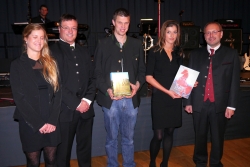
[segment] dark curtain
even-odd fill
[[[31,10],[31,16],[33,17],[38,15],[38,9],[41,4],[45,4],[48,6],[49,10],[48,18],[53,21],[57,21],[63,13],[69,13],[75,15],[78,19],[79,23],[88,24],[90,28],[87,43],[87,47],[89,47],[91,54],[94,54],[96,44],[99,38],[105,37],[104,28],[110,26],[111,21],[114,10],[120,7],[127,8],[130,12],[131,16],[130,35],[135,34],[140,40],[139,33],[139,29],[137,26],[142,18],[151,18],[157,20],[158,14],[158,3],[153,0],[30,0]],[[249,10],[250,4],[250,0],[165,0],[165,2],[161,3],[161,23],[166,20],[170,19],[186,21],[192,21],[196,25],[202,28],[206,22],[212,21],[216,19],[241,19],[242,23],[241,25],[243,32],[243,53],[248,51],[247,50],[249,42],[248,36],[250,35],[250,14]],[[14,22],[26,22],[28,14],[28,0],[1,0],[0,5],[0,9],[1,13],[0,18],[0,58],[8,57],[12,59],[20,55],[22,39],[20,35],[15,35],[11,27]],[[184,12],[181,19],[179,13],[182,9]]]

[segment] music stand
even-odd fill
[[[22,34],[22,33],[24,29],[29,23],[27,22],[19,22],[21,23],[17,23],[11,24],[13,31],[15,34]],[[41,25],[46,29],[46,25],[42,23],[37,23]]]
[[[22,34],[22,33],[24,29],[28,24],[28,22],[20,22],[22,23],[17,23],[11,24],[13,31],[15,34]]]

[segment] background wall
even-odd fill
[[[94,54],[95,46],[99,38],[105,37],[104,28],[110,26],[111,21],[114,10],[120,7],[127,8],[131,14],[131,23],[129,33],[129,35],[135,34],[140,40],[138,24],[139,24],[141,18],[152,18],[157,20],[158,14],[158,3],[153,0],[30,0],[31,4],[31,13],[32,17],[37,16],[39,7],[42,3],[48,5],[49,11],[48,18],[53,21],[57,21],[63,13],[67,13],[74,14],[78,19],[79,23],[88,24],[90,28],[90,33],[87,46],[92,54]],[[215,20],[216,19],[242,19],[243,41],[243,49],[242,53],[247,52],[249,43],[250,27],[250,14],[249,10],[250,4],[250,0],[165,0],[165,2],[161,3],[161,23],[166,20],[173,19],[180,21],[179,11],[184,10],[182,21],[193,21],[198,26],[203,27],[206,22]],[[1,13],[0,18],[0,58],[7,58],[11,59],[20,55],[21,51],[21,44],[22,42],[21,35],[15,35],[12,30],[11,25],[15,22],[26,22],[28,13],[28,0],[0,0],[0,9]]]

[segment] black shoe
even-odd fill
[[[149,167],[156,167],[156,163],[154,162],[150,162]]]
[[[163,167],[162,163],[161,162],[160,167]]]

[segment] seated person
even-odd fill
[[[46,17],[48,13],[48,7],[45,5],[41,5],[39,10],[39,14],[38,16],[31,19],[31,23],[41,23],[45,24],[50,22],[51,21],[47,18]]]

